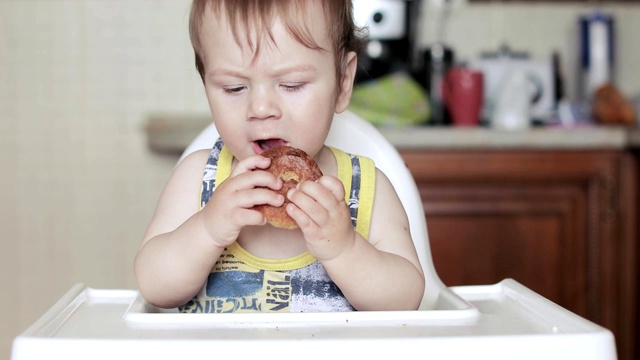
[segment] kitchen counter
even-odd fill
[[[419,126],[412,127],[380,128],[381,133],[393,144],[400,149],[422,149],[455,150],[481,149],[488,150],[497,149],[548,150],[570,150],[603,149],[616,150],[630,148],[640,148],[640,129],[631,129],[623,127],[585,127],[571,128],[549,127],[535,127],[526,131],[498,131],[482,127],[468,128]],[[180,154],[186,147],[211,121],[208,116],[195,116],[191,115],[166,115],[150,117],[146,127],[149,146],[154,152]]]
[[[565,128],[535,128],[525,131],[499,131],[486,128],[424,127],[413,127],[411,128],[381,129],[381,131],[386,138],[400,149],[482,149],[486,150],[495,149],[524,149],[528,150],[537,149],[571,150],[588,149],[621,149],[640,146],[640,131],[619,127],[590,127],[569,129]]]

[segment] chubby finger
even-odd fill
[[[288,203],[285,209],[287,213],[296,223],[304,231],[309,231],[310,227],[318,228],[316,223],[303,211],[297,206],[293,203]]]
[[[335,177],[331,176],[322,176],[317,182],[326,188],[334,195],[336,199],[340,201],[345,198],[345,191],[343,183]]]
[[[285,201],[285,197],[277,192],[266,188],[257,188],[253,189],[250,189],[238,191],[235,196],[236,205],[242,208],[251,208],[256,205],[270,205],[275,207],[279,207],[283,205]]]
[[[231,173],[231,176],[235,176],[239,174],[259,169],[265,169],[269,167],[271,163],[271,159],[269,158],[258,155],[254,155],[244,159],[236,164],[235,165]]]
[[[344,206],[344,191],[340,182],[338,180],[338,184],[331,184],[331,180],[330,178],[323,181],[313,182],[307,181],[300,184],[297,190],[310,198],[317,206],[330,211],[340,206]],[[304,202],[297,205],[304,209],[308,206],[309,211],[316,210],[312,207],[314,204],[310,202]],[[324,186],[326,182],[330,183],[330,187]]]
[[[270,173],[262,170],[256,170],[252,171],[241,173],[220,183],[220,187],[226,187],[230,189],[230,191],[237,191],[256,188],[268,188],[276,191],[281,189],[283,185],[282,180]]]
[[[255,210],[251,209],[244,209],[238,212],[238,216],[241,221],[244,225],[264,225],[267,223],[267,219],[259,212]]]
[[[329,215],[326,208],[307,192],[310,186],[306,186],[302,185],[298,188],[292,189],[287,193],[287,197],[291,204],[289,204],[287,210],[295,215],[289,214],[293,218],[301,228],[305,222],[303,215],[311,222],[320,225],[326,222],[329,217]],[[325,198],[327,197],[331,198],[331,196],[325,188]],[[317,184],[311,183],[317,187],[321,188],[321,186]],[[299,211],[302,214],[298,214]]]

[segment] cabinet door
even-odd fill
[[[614,151],[573,152],[558,151],[403,151],[402,154],[418,185],[426,216],[434,264],[438,274],[446,285],[493,284],[505,278],[512,278],[571,311],[613,330],[619,340],[629,344],[631,328],[625,311],[634,307],[635,280],[631,279],[635,254],[630,254],[635,240],[620,224],[620,203],[634,200],[622,198],[620,174],[622,154]]]
[[[588,293],[589,243],[587,238],[588,194],[580,188],[579,184],[556,184],[545,186],[534,184],[487,183],[482,181],[465,183],[433,185],[421,187],[435,267],[443,280],[448,286],[461,285],[492,284],[506,278],[513,278],[553,301],[562,304],[583,315],[588,315],[588,300],[583,295]]]

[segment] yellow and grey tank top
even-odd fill
[[[193,313],[262,312],[333,312],[354,310],[335,283],[331,280],[323,266],[308,252],[290,258],[277,260],[257,257],[235,243],[225,249],[211,271],[201,291],[191,300],[180,308],[180,312]],[[351,213],[352,225],[364,238],[368,238],[375,186],[375,166],[372,160],[366,157],[351,155],[334,148],[330,148],[336,158],[338,166],[338,177],[347,189],[345,199]],[[216,187],[230,175],[233,157],[219,138],[215,144],[208,159],[204,172],[201,199],[201,208],[208,202]]]

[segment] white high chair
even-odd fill
[[[159,359],[214,357],[253,359],[266,356],[291,356],[311,358],[350,357],[377,359],[420,357],[437,359],[616,359],[615,341],[611,332],[560,307],[509,278],[495,285],[477,286],[445,287],[437,275],[431,257],[423,208],[415,183],[398,152],[374,127],[354,114],[347,112],[335,117],[327,143],[348,152],[365,155],[373,159],[395,187],[409,217],[411,231],[425,275],[426,291],[419,311],[384,311],[332,313],[184,314],[179,314],[176,309],[159,309],[145,302],[137,290],[100,290],[77,284],[37,321],[13,341],[12,360],[48,358],[81,359],[137,359],[141,357]],[[198,149],[210,148],[217,137],[216,129],[211,125],[188,147],[183,156]]]

